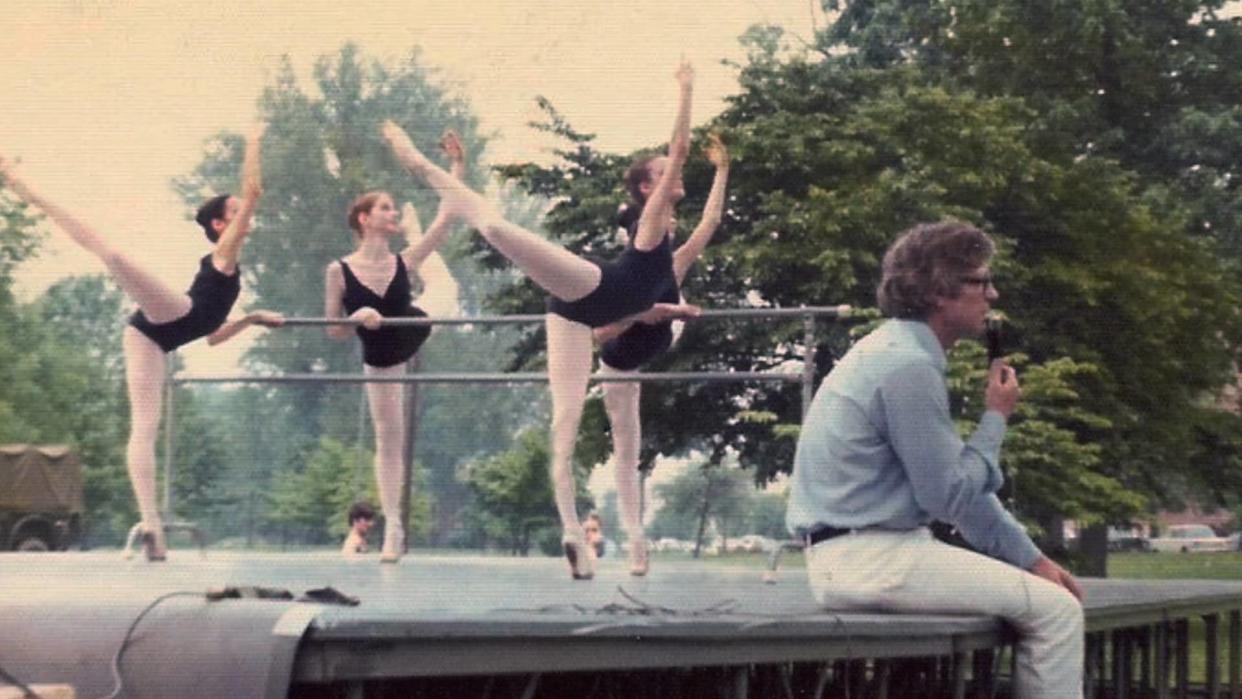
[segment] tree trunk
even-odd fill
[[[1081,572],[1083,576],[1098,577],[1107,577],[1107,524],[1096,524],[1083,529],[1080,534],[1080,543],[1083,565]]]
[[[693,556],[696,560],[700,557],[708,516],[710,512],[711,492],[710,481],[705,491],[699,515],[699,524]]]

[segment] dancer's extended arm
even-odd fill
[[[682,61],[675,75],[680,87],[678,110],[669,146],[668,161],[660,178],[648,196],[639,221],[634,243],[635,247],[641,250],[652,250],[663,237],[675,203],[672,197],[675,184],[681,181],[681,173],[689,151],[690,108],[692,95],[694,72],[689,63]]]
[[[260,151],[263,133],[266,129],[266,123],[259,122],[252,130],[248,137],[243,157],[241,198],[239,210],[220,236],[212,256],[213,265],[222,273],[231,275],[236,267],[241,248],[250,230],[253,215],[262,192]]]
[[[416,213],[408,203],[402,213],[402,223],[409,244],[401,253],[406,266],[409,270],[415,270],[442,244],[451,228],[452,218],[442,205],[425,233],[420,230]],[[450,173],[461,182],[465,172],[464,150],[457,134],[451,130],[446,130],[441,139],[441,146],[450,159]]]
[[[104,239],[95,229],[77,218],[62,207],[46,198],[17,173],[15,164],[0,156],[0,179],[4,185],[25,202],[40,209],[59,227],[63,230],[76,242],[84,248],[102,259],[106,260],[111,251]]]
[[[619,336],[636,323],[654,324],[675,320],[683,320],[696,317],[701,314],[701,308],[693,304],[683,303],[674,304],[666,303],[656,303],[649,309],[638,314],[624,318],[611,324],[593,329],[593,338],[597,344],[602,344]]]
[[[705,152],[708,158],[715,166],[715,174],[708,198],[704,207],[702,219],[689,238],[674,252],[673,259],[674,272],[679,285],[682,283],[689,268],[701,254],[719,226],[722,219],[729,168],[729,156],[726,148],[717,134],[711,132]]]
[[[264,327],[277,327],[284,324],[284,316],[277,312],[261,310],[252,312],[239,319],[227,321],[218,329],[207,337],[208,344],[213,346],[225,342],[252,325],[258,325]]]

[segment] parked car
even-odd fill
[[[0,446],[0,550],[33,551],[65,550],[79,540],[83,510],[83,478],[81,466],[75,454],[67,446],[9,444]]]
[[[1107,532],[1108,542],[1108,550],[1114,552],[1124,552],[1128,551],[1149,552],[1153,550],[1149,539],[1136,527],[1109,527]]]
[[[1208,525],[1174,525],[1169,527],[1164,536],[1154,537],[1149,540],[1152,550],[1160,552],[1196,552],[1225,551],[1232,550],[1234,545],[1229,538],[1218,536]]]

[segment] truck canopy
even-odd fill
[[[83,508],[83,482],[81,465],[77,457],[67,445],[52,445],[0,444],[0,508],[10,508],[23,510],[80,512]]]

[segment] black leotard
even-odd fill
[[[129,318],[130,324],[153,341],[165,352],[170,352],[185,344],[210,334],[223,325],[239,294],[240,288],[240,267],[231,275],[226,275],[215,269],[210,253],[202,258],[199,269],[187,294],[191,300],[191,308],[187,314],[173,321],[157,324],[151,322],[140,309]]]
[[[673,340],[672,321],[665,321],[653,324],[635,322],[618,336],[603,343],[600,349],[600,358],[602,362],[615,369],[624,370],[633,370],[664,352],[671,346]],[[658,299],[658,303],[678,304],[682,301],[679,289],[675,282],[666,286],[664,294]]]
[[[402,259],[398,254],[395,273],[382,297],[360,282],[344,260],[338,260],[344,273],[345,288],[342,302],[347,316],[365,305],[374,308],[384,317],[426,317],[426,313],[410,303],[411,289],[409,277]],[[364,362],[368,365],[383,368],[403,363],[416,353],[430,333],[430,326],[403,325],[399,326],[386,326],[374,331],[360,326],[355,330],[362,342]]]
[[[669,236],[665,236],[656,248],[643,253],[629,244],[617,259],[610,261],[590,260],[601,269],[600,284],[585,297],[571,302],[550,297],[546,306],[550,312],[594,328],[600,327],[646,310],[664,296],[669,286],[676,287]]]

